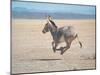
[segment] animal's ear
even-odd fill
[[[52,18],[49,14],[47,17],[47,22],[51,22],[49,21],[53,19]]]
[[[47,22],[49,22],[49,19],[50,21],[49,15],[47,15]]]
[[[49,15],[48,14],[48,19],[51,20],[53,18]]]

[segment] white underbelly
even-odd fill
[[[65,40],[64,41],[64,36],[61,37],[59,42],[64,42]]]

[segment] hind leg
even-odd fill
[[[61,50],[61,54],[62,56],[65,52],[66,51],[70,48],[71,44],[71,42],[70,41],[66,41],[66,47],[63,47],[63,50]]]
[[[73,36],[71,37],[66,39],[65,37],[66,46],[65,49],[61,51],[61,55],[70,48],[72,41],[76,39],[77,36]]]

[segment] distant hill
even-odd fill
[[[13,8],[17,10],[12,10],[12,18],[16,18],[25,19],[42,19],[46,18],[46,15],[50,15],[54,17],[56,19],[95,19],[95,15],[83,14],[73,13],[65,12],[67,13],[63,12],[65,13],[61,12],[53,12],[55,13],[51,12],[53,13],[49,12],[43,12],[33,11],[35,10],[31,11],[28,11],[28,10],[24,8],[20,8],[20,10],[17,6],[16,8]]]

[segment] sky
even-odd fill
[[[95,15],[95,6],[89,6],[77,5],[63,4],[59,4],[49,3],[45,3],[31,2],[22,2],[18,1],[20,2],[16,1],[13,1],[12,4],[12,10],[19,11],[23,11],[38,12],[43,12],[56,13],[56,12],[61,13],[73,13],[82,14],[86,14],[89,15],[87,14],[91,15]]]

